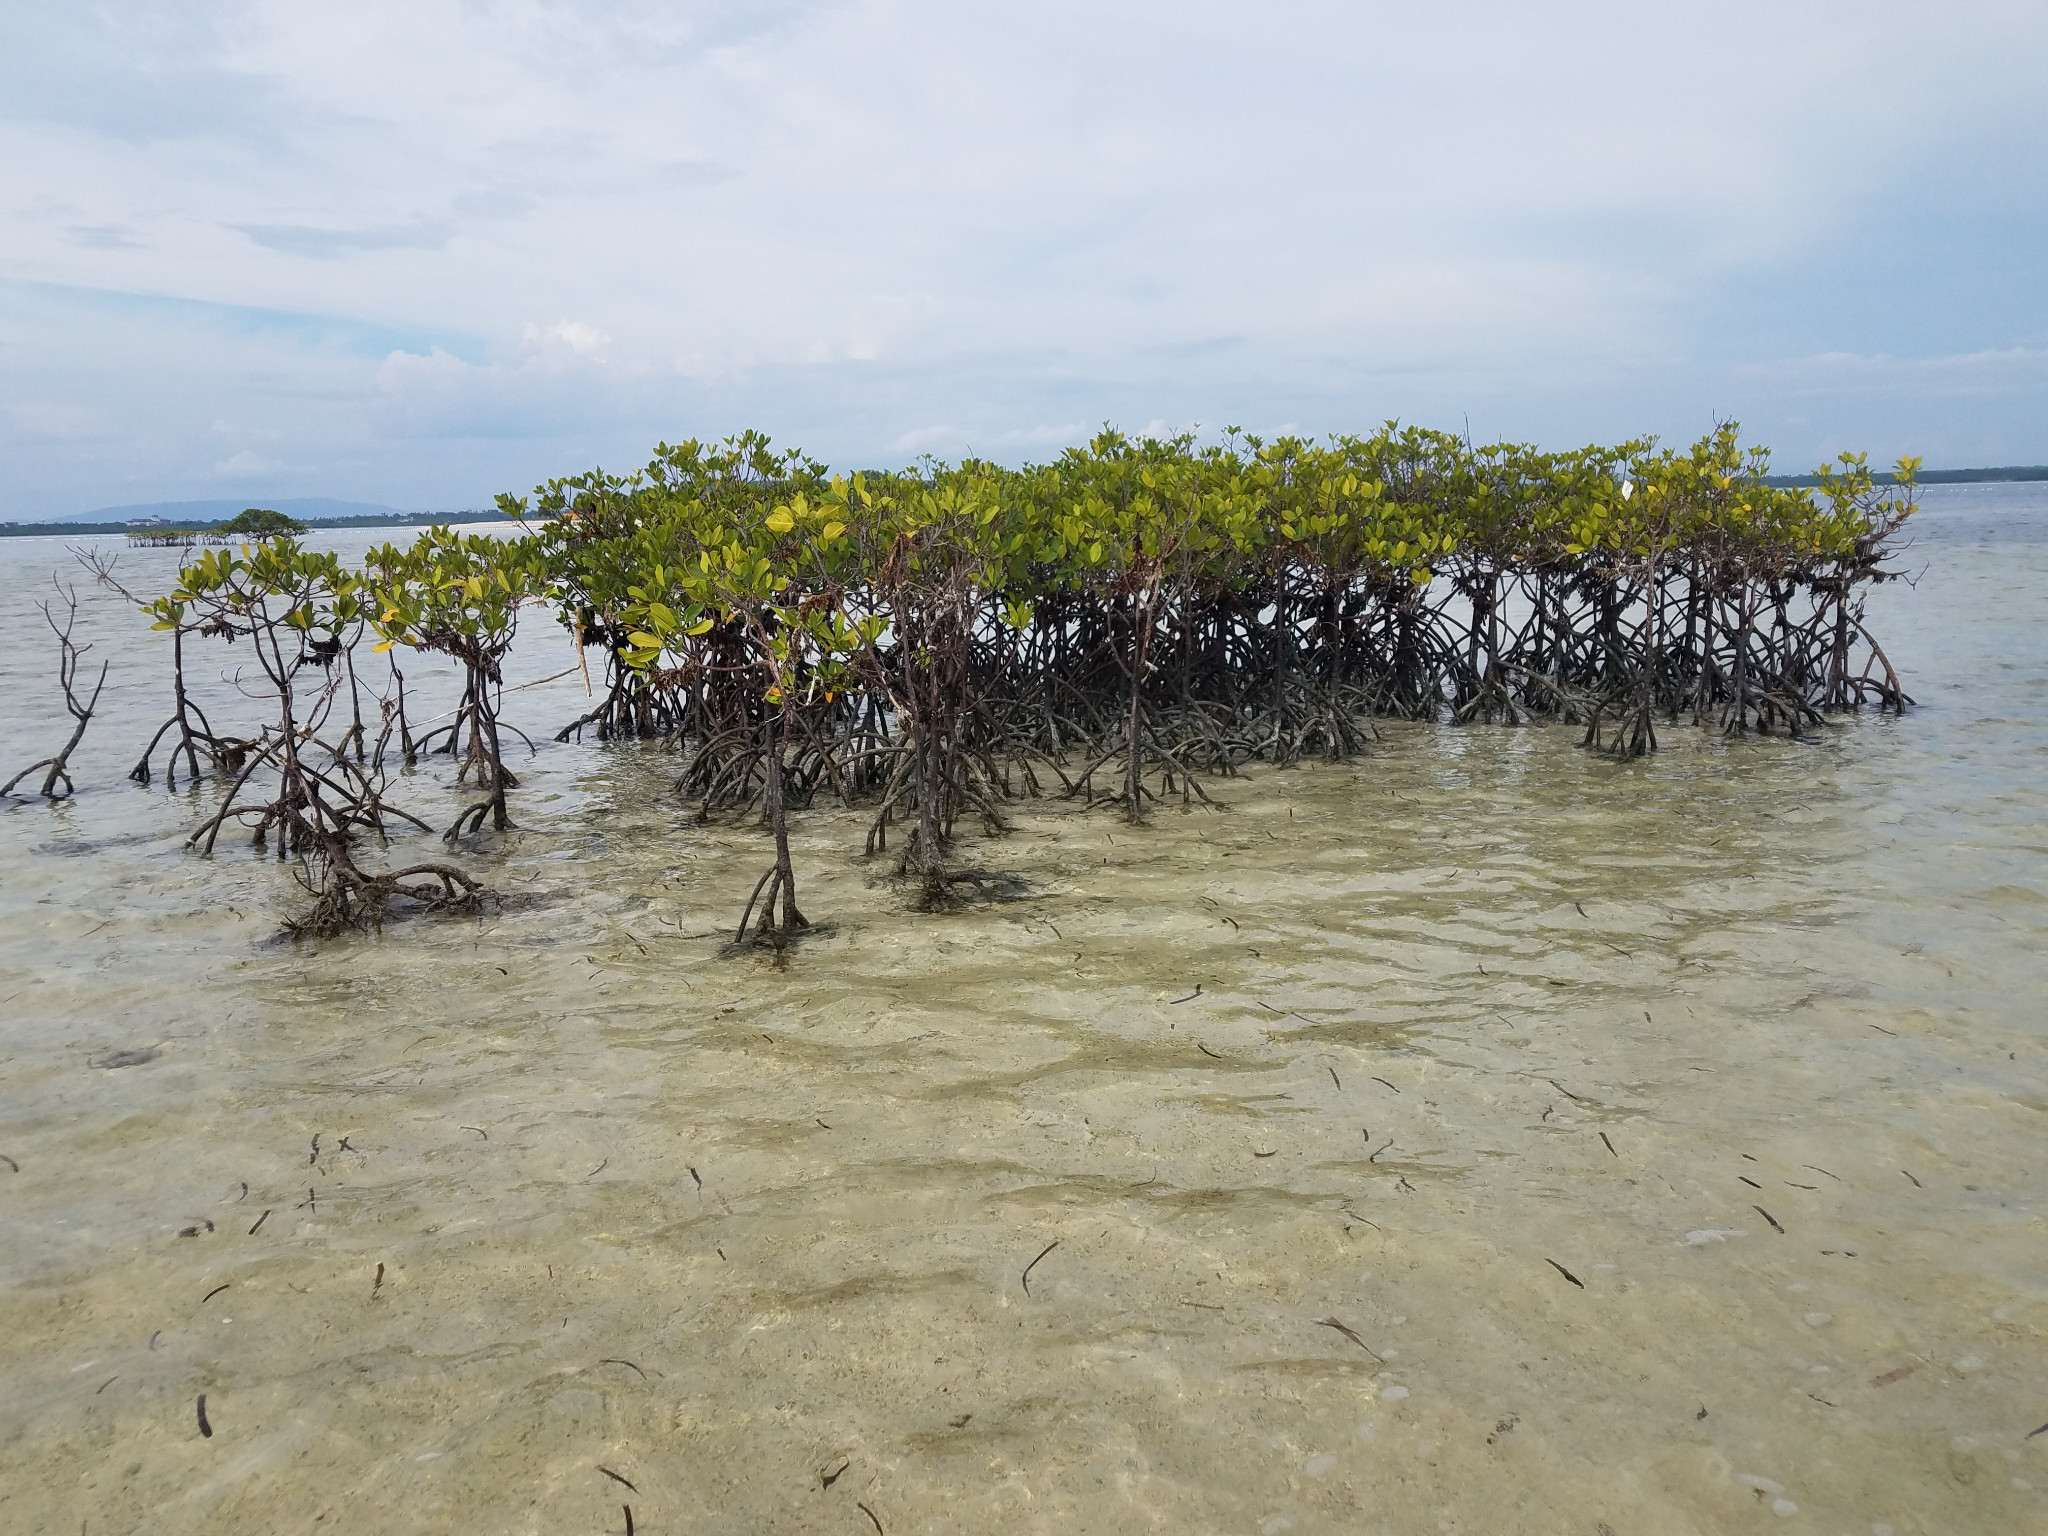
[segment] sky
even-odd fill
[[[1390,418],[1558,448],[1649,434],[1684,444],[1732,417],[1787,470],[1853,450],[1947,466],[2048,462],[2048,8],[2031,3],[1410,3],[812,0],[353,0],[339,7],[257,0],[83,1],[0,10],[0,518],[18,521],[162,499],[325,496],[452,512],[561,474],[640,466],[658,443],[758,428],[839,468],[899,467],[920,456],[1043,459],[1110,422],[1130,431],[1363,432]]]

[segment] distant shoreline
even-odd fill
[[[2048,466],[2036,465],[1920,471],[1915,478],[1918,486],[1979,483],[2015,483],[2048,481]],[[1779,488],[1799,488],[1819,485],[1819,476],[1810,473],[1798,475],[1773,475],[1765,477],[1765,484]],[[1878,484],[1896,484],[1898,478],[1890,471],[1873,476]]]
[[[0,523],[0,536],[119,535],[157,531],[187,531],[201,533],[220,527],[227,519],[173,523],[168,521],[144,522],[90,522]],[[418,528],[441,525],[511,522],[501,511],[493,510],[439,514],[403,514],[306,521],[307,532],[331,530],[373,528]]]

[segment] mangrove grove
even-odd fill
[[[312,902],[294,922],[312,932],[377,922],[390,904],[474,904],[481,883],[440,857],[372,871],[367,850],[413,829],[453,845],[515,825],[518,781],[508,762],[502,665],[523,615],[549,612],[573,637],[592,701],[555,739],[639,740],[675,755],[675,790],[698,816],[758,824],[773,845],[734,935],[781,944],[807,925],[789,849],[790,815],[826,801],[862,811],[865,856],[890,860],[919,906],[945,907],[966,879],[953,843],[963,817],[996,831],[1016,798],[1059,795],[1139,821],[1166,803],[1190,807],[1246,765],[1359,755],[1389,718],[1474,728],[1550,722],[1575,729],[1587,750],[1638,759],[1678,725],[1804,740],[1854,710],[1901,712],[1912,702],[1864,620],[1869,586],[1894,577],[1895,536],[1914,510],[1914,459],[1882,482],[1853,454],[1796,489],[1766,484],[1767,456],[1726,425],[1685,451],[1640,441],[1557,454],[1392,424],[1365,437],[1099,437],[1044,464],[1014,469],[976,460],[843,476],[758,434],[660,447],[637,473],[588,472],[498,499],[512,537],[432,529],[350,566],[289,536],[196,553],[168,593],[133,596],[172,638],[171,713],[133,775],[147,783],[157,747],[222,790],[191,840],[203,852],[232,824],[297,866]],[[196,645],[253,652],[267,717],[235,735],[215,731],[184,686]],[[390,803],[387,766],[445,753],[476,798],[436,828]],[[419,734],[407,716],[406,658],[424,651],[461,668],[460,707]]]

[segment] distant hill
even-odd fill
[[[321,498],[298,498],[279,500],[243,498],[122,505],[46,519],[47,524],[79,523],[111,524],[155,519],[179,527],[229,520],[249,506],[262,506],[307,523],[369,518],[400,520],[414,515],[391,506]]]

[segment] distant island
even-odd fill
[[[45,536],[75,534],[131,534],[151,529],[171,529],[203,533],[230,524],[250,506],[243,500],[194,500],[109,507],[61,518],[30,522],[0,522],[0,536]],[[504,521],[504,515],[494,509],[470,509],[454,512],[413,512],[383,505],[322,498],[295,498],[266,503],[267,507],[313,529],[407,527]]]

